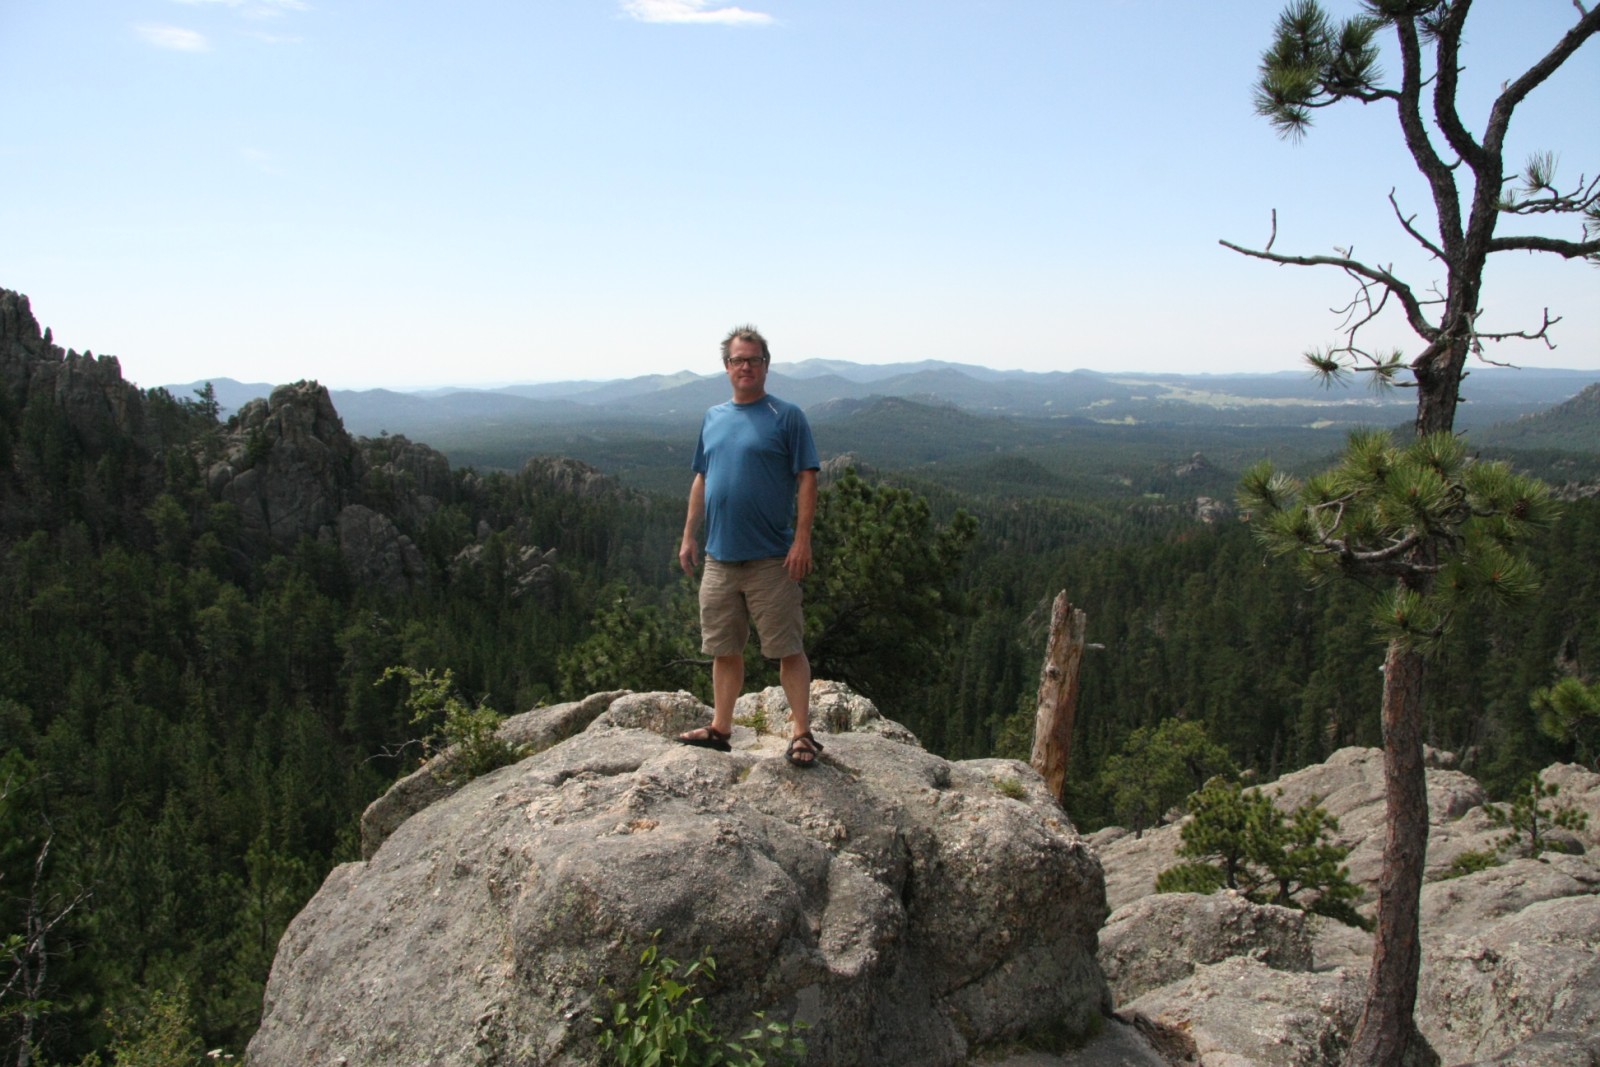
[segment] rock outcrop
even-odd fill
[[[1277,971],[1303,972],[1312,970],[1312,948],[1304,913],[1291,908],[1257,905],[1233,893],[1169,893],[1146,896],[1116,911],[1099,934],[1098,959],[1117,1003],[1127,1003],[1151,990],[1185,979],[1201,966],[1240,956],[1252,958]]]
[[[363,585],[400,596],[426,577],[427,565],[422,553],[399,523],[417,528],[450,491],[449,464],[441,453],[403,438],[357,439],[347,433],[325,386],[304,381],[275,388],[269,397],[248,401],[230,421],[222,436],[220,455],[207,470],[207,486],[216,498],[237,507],[244,543],[252,554],[289,549],[307,537],[335,543],[352,578]]]
[[[621,496],[642,501],[645,497],[636,491],[625,488],[613,477],[579,460],[560,456],[535,456],[526,461],[522,469],[524,475],[535,483],[546,486],[562,494],[583,497]]]
[[[659,930],[664,952],[689,960],[708,948],[719,966],[707,1003],[718,1022],[731,1028],[755,1010],[806,1022],[810,1064],[955,1065],[981,1049],[1038,1034],[1090,1030],[1110,1000],[1093,955],[1105,909],[1100,866],[1030,767],[1004,759],[950,762],[926,752],[843,686],[814,684],[823,757],[812,771],[791,768],[781,757],[787,710],[778,689],[743,700],[738,721],[731,755],[677,745],[670,735],[706,720],[710,711],[686,694],[630,694],[611,699],[586,728],[521,762],[447,792],[405,817],[392,812],[370,860],[337,868],[284,936],[268,985],[263,1022],[249,1049],[252,1064],[579,1064],[596,1062],[594,1016],[608,1007],[600,985],[628,986],[651,931]],[[594,709],[570,706],[517,728],[561,732]]]
[[[1436,753],[1427,772],[1431,824],[1421,916],[1423,956],[1416,1020],[1444,1063],[1592,1064],[1600,1044],[1600,880],[1600,776],[1570,764],[1547,769],[1542,779],[1560,785],[1560,800],[1589,813],[1589,828],[1571,840],[1584,854],[1547,853],[1455,877],[1450,865],[1467,852],[1492,852],[1504,831],[1486,818],[1483,788]],[[1181,823],[1134,835],[1112,828],[1090,837],[1106,868],[1111,915],[1101,936],[1100,957],[1117,1000],[1117,1016],[1146,1034],[1172,1063],[1337,1065],[1360,1009],[1372,947],[1371,934],[1309,915],[1300,934],[1267,915],[1279,911],[1216,895],[1200,904],[1152,894],[1156,872],[1176,862]],[[1350,877],[1369,891],[1362,909],[1371,912],[1383,838],[1382,754],[1374,749],[1347,749],[1266,787],[1285,809],[1314,798],[1339,819],[1338,839],[1350,849]]]
[[[117,357],[61,349],[42,333],[26,295],[0,288],[0,384],[10,410],[19,411],[31,401],[47,402],[57,410],[85,452],[96,456],[121,438],[129,438],[139,447],[149,449],[155,445],[139,388],[123,380]]]
[[[225,454],[208,472],[208,485],[220,499],[237,507],[244,531],[259,541],[285,548],[332,527],[342,509],[355,501],[365,465],[352,437],[346,433],[326,389],[315,382],[304,381],[275,388],[269,398],[248,401],[230,421]]]

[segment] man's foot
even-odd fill
[[[790,742],[786,750],[785,757],[790,763],[798,767],[809,768],[815,765],[817,757],[823,747],[809,731],[795,736]]]
[[[731,732],[720,731],[709,725],[704,727],[697,728],[678,735],[677,741],[683,744],[726,752],[731,750],[730,740]]]

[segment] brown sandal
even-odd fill
[[[709,725],[679,734],[676,740],[681,744],[712,749],[726,752],[731,751],[731,732],[722,732]]]
[[[815,766],[818,757],[824,747],[809,731],[798,735],[791,739],[785,753],[785,758],[793,765],[803,768],[809,768]],[[797,748],[797,743],[806,742],[809,747]]]

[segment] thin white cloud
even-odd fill
[[[203,35],[195,31],[179,27],[155,25],[143,25],[136,28],[139,35],[148,43],[158,47],[177,51],[202,52],[209,50],[209,43]]]
[[[235,10],[243,17],[260,19],[277,17],[287,12],[303,12],[311,10],[310,4],[302,0],[173,0],[173,2],[191,6],[201,6],[218,5]]]
[[[654,23],[682,23],[744,25],[768,24],[774,21],[773,15],[750,11],[734,6],[713,6],[713,0],[623,0],[622,11],[638,21]]]

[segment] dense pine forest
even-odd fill
[[[434,723],[415,721],[404,684],[388,667],[451,673],[464,699],[509,714],[611,688],[685,688],[709,698],[709,670],[697,654],[692,587],[676,568],[681,494],[634,489],[579,463],[543,457],[511,473],[458,466],[401,437],[351,439],[336,426],[298,437],[288,415],[327,400],[311,385],[220,421],[215,400],[124,384],[114,361],[57,349],[14,293],[0,293],[0,695],[0,1034],[8,1063],[82,1064],[158,1039],[187,1050],[240,1051],[259,1019],[262,988],[281,932],[334,864],[357,859],[360,811],[425,754]],[[817,528],[818,571],[808,582],[808,638],[818,677],[845,679],[942,755],[1027,757],[1050,599],[1062,589],[1090,618],[1068,812],[1086,830],[1119,818],[1103,769],[1136,731],[1175,718],[1201,724],[1237,763],[1268,779],[1352,744],[1377,745],[1381,647],[1371,633],[1367,591],[1350,582],[1313,590],[1287,565],[1272,561],[1229,507],[1196,508],[1195,487],[1164,474],[1130,487],[1056,475],[1024,458],[959,468],[958,478],[829,464]],[[1574,754],[1537,730],[1529,694],[1567,674],[1593,681],[1600,641],[1600,498],[1576,494],[1534,552],[1546,584],[1533,603],[1469,619],[1451,635],[1430,688],[1429,742],[1461,753],[1491,791],[1505,791],[1529,770]],[[316,466],[334,498],[324,521],[297,535],[283,515],[316,512],[323,499],[274,495],[266,486]],[[355,549],[357,518],[386,533],[401,563],[375,568]],[[771,669],[752,658],[751,685],[776,682]],[[1227,468],[1207,472],[1207,489],[1238,478]]]

